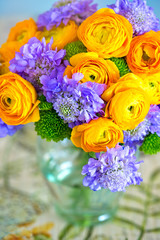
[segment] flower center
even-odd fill
[[[19,41],[20,41],[26,36],[27,32],[28,31],[24,31],[19,35],[18,35],[16,40]]]
[[[10,98],[11,97],[5,96],[3,97],[2,98],[2,102],[4,109],[7,108],[12,108],[13,104],[14,106],[15,100]]]
[[[90,75],[91,80],[95,80],[95,76],[94,75]]]
[[[11,103],[11,99],[9,98],[7,98],[7,101],[10,105]]]
[[[131,113],[134,113],[134,106],[129,106],[128,109]]]
[[[155,56],[155,50],[154,46],[147,45],[149,46],[144,46],[142,49],[142,62],[143,60],[146,65],[151,65],[156,61]]]
[[[70,106],[66,105],[61,105],[60,108],[61,113],[66,117],[69,116],[71,116],[71,110]]]
[[[149,82],[149,86],[152,88],[156,86],[155,85],[153,82]]]
[[[144,50],[143,52],[142,58],[144,61],[148,61],[150,58]]]

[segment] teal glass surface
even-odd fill
[[[86,187],[82,186],[83,177],[81,174],[82,168],[88,161],[88,154],[79,149],[74,147],[70,140],[66,139],[63,141],[57,143],[53,142],[47,142],[39,138],[38,139],[38,160],[41,170],[45,177],[48,181],[49,187],[53,196],[53,203],[58,214],[64,218],[68,222],[81,225],[88,226],[94,225],[108,220],[112,218],[115,214],[118,207],[119,201],[123,193],[113,193],[105,189],[95,192]]]

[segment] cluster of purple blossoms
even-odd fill
[[[141,145],[145,137],[150,133],[154,134],[155,132],[160,138],[160,108],[156,105],[152,105],[151,104],[150,109],[146,117],[143,122],[140,123],[135,129],[131,130],[123,131],[124,135],[124,143],[129,146],[132,147],[136,145]]]
[[[155,15],[152,8],[148,6],[147,7],[146,1],[142,0],[135,0],[131,1],[127,0],[117,0],[115,4],[109,5],[107,6],[110,8],[111,8],[117,13],[123,16],[127,19],[128,19],[131,24],[132,24],[133,30],[133,35],[135,36],[143,34],[151,30],[158,31],[159,29],[159,20]]]
[[[28,81],[31,82],[37,91],[38,92],[42,91],[43,93],[43,82],[45,78],[49,82],[53,80],[51,79],[61,79],[63,78],[63,74],[66,67],[67,64],[68,66],[68,61],[63,59],[67,51],[63,50],[63,49],[59,51],[51,49],[52,43],[53,43],[53,39],[51,39],[50,43],[46,44],[45,39],[44,37],[41,43],[38,39],[34,37],[30,39],[28,43],[21,47],[20,52],[16,52],[15,58],[10,61],[10,71],[18,74]]]
[[[48,87],[48,83],[43,82],[44,87],[46,91],[44,94],[48,102],[53,102],[53,107],[61,118],[64,119],[65,122],[70,123],[70,128],[76,125],[84,122],[88,122],[93,119],[97,118],[97,114],[103,115],[104,113],[103,109],[105,105],[103,101],[100,96],[106,88],[106,84],[100,84],[93,82],[87,82],[80,84],[79,81],[83,78],[83,74],[79,73],[74,73],[71,80],[65,76],[61,82],[62,83],[52,82]]]
[[[108,189],[113,192],[120,191],[125,191],[125,188],[130,185],[135,184],[133,185],[140,184],[142,180],[141,175],[142,174],[137,171],[141,162],[137,162],[136,159],[135,154],[135,150],[130,148],[128,147],[130,146],[121,146],[117,145],[116,147],[111,149],[107,149],[106,153],[99,154],[101,153],[96,154],[97,159],[91,158],[89,159],[88,164],[84,166],[82,171],[82,175],[86,175],[83,180],[83,185],[87,187],[90,187],[90,189],[96,191],[102,189],[100,188]]]
[[[149,134],[150,130],[150,123],[147,118],[145,120],[138,125],[135,129],[131,130],[123,131],[124,137],[124,143],[129,146],[132,147],[136,146],[137,145],[141,145],[145,137]]]
[[[92,4],[93,0],[63,0],[56,2],[50,10],[40,15],[39,15],[37,23],[37,25],[39,29],[43,29],[44,27],[48,30],[49,30],[54,26],[58,27],[61,23],[67,24],[69,20],[71,20],[75,21],[76,24],[80,25],[84,20],[95,12],[96,12],[97,8],[97,4]]]
[[[150,123],[150,131],[152,134],[156,133],[160,138],[160,110],[159,106],[155,105],[151,105],[151,106],[146,118],[147,118],[147,119]]]
[[[19,130],[24,126],[20,125],[16,126],[8,125],[3,122],[1,118],[0,119],[0,138],[6,137],[7,135],[11,136],[15,134],[16,132],[17,131]]]

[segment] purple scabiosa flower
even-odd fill
[[[10,71],[18,74],[30,82],[31,82],[38,92],[41,90],[44,92],[47,84],[52,84],[53,82],[57,82],[57,79],[61,79],[63,78],[63,74],[67,64],[68,64],[68,61],[63,61],[63,59],[65,55],[65,50],[61,50],[59,51],[50,49],[53,42],[53,39],[51,39],[50,43],[46,44],[44,37],[41,43],[38,39],[34,37],[30,39],[28,43],[21,47],[20,52],[16,52],[15,58],[10,61]],[[43,86],[44,83],[44,88]]]
[[[133,147],[137,145],[141,145],[145,137],[149,134],[150,130],[150,123],[147,118],[145,120],[138,125],[135,129],[131,130],[123,131],[124,137],[124,142],[125,144],[131,146],[129,147]]]
[[[48,30],[49,30],[54,26],[58,27],[61,23],[67,24],[69,20],[72,20],[76,22],[76,24],[80,25],[84,20],[95,12],[97,11],[97,4],[92,4],[93,0],[61,0],[57,2],[56,2],[50,10],[40,15],[39,15],[37,23],[37,25],[39,29],[43,29],[44,27]]]
[[[147,121],[148,120],[150,124],[150,131],[152,134],[156,133],[160,138],[160,110],[159,106],[155,105],[151,105],[150,109],[146,117]]]
[[[148,6],[147,7],[146,1],[142,0],[135,0],[131,1],[127,0],[117,0],[115,4],[109,5],[107,6],[110,8],[111,8],[117,13],[123,16],[127,19],[128,19],[131,24],[132,24],[133,30],[133,35],[135,36],[143,34],[151,30],[158,31],[159,29],[159,20],[155,15],[152,8]]]
[[[107,149],[107,153],[96,154],[97,159],[91,158],[89,159],[88,164],[84,166],[82,171],[82,175],[87,175],[84,177],[83,184],[84,186],[88,187],[92,190],[96,191],[101,189],[102,188],[108,189],[113,192],[120,191],[125,191],[125,188],[130,185],[134,184],[134,185],[138,184],[142,181],[141,174],[142,173],[137,172],[138,169],[141,162],[136,162],[135,151],[134,149],[129,148],[129,146],[123,146],[117,145],[116,147],[111,149]]]
[[[97,118],[97,114],[103,115],[104,113],[103,109],[105,105],[104,106],[104,101],[102,100],[100,96],[106,88],[106,84],[100,84],[93,82],[86,82],[82,84],[78,82],[83,78],[83,74],[79,73],[75,73],[74,75],[73,73],[72,79],[67,78],[67,76],[64,77],[62,82],[61,83],[61,91],[57,93],[53,92],[53,93],[49,95],[46,91],[45,95],[48,102],[52,102],[53,103],[53,107],[59,115],[65,122],[70,123],[74,123],[72,127],[78,123],[82,123],[87,122],[87,123],[91,120]]]
[[[61,118],[65,120],[65,122],[75,122],[77,121],[77,117],[79,114],[79,105],[75,100],[70,94],[64,98],[63,99],[63,94],[58,97],[53,105],[54,109],[58,112],[58,114]]]
[[[17,131],[19,130],[24,126],[20,125],[16,126],[8,125],[3,122],[1,118],[0,119],[0,138],[6,137],[7,135],[11,136],[15,134],[16,132]]]

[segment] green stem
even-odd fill
[[[89,229],[88,229],[86,237],[85,236],[84,240],[88,240],[91,239],[94,227],[93,229],[93,227],[89,227]]]
[[[66,234],[73,228],[73,225],[69,224],[60,232],[58,240],[62,240],[65,239]]]

